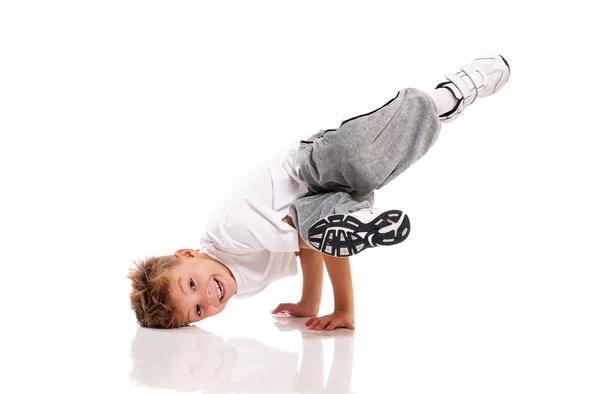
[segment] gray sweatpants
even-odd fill
[[[316,222],[323,217],[334,214],[345,214],[372,207],[374,203],[374,191],[384,186],[418,160],[427,152],[437,139],[441,126],[433,99],[428,94],[413,88],[406,88],[399,91],[396,97],[375,111],[346,120],[336,129],[322,130],[300,143],[296,158],[299,168],[299,177],[309,186],[309,194],[290,205],[289,214],[300,235],[307,245],[312,245],[308,241],[308,230]]]

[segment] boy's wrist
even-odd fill
[[[305,308],[310,310],[314,310],[318,311],[320,307],[320,301],[310,300],[308,300],[303,298],[297,303],[300,305]]]
[[[321,301],[318,301],[305,298],[301,298],[299,302],[298,303],[304,306],[318,309],[321,305]]]
[[[342,313],[354,316],[354,308],[350,306],[335,306],[334,309],[334,313]]]

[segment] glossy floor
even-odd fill
[[[330,333],[306,332],[300,319],[282,319],[276,325],[280,332],[273,334],[290,343],[282,349],[265,339],[261,340],[255,336],[241,335],[226,339],[214,333],[195,327],[188,327],[174,331],[154,330],[138,328],[132,341],[131,352],[132,368],[130,376],[133,384],[155,388],[171,388],[184,391],[204,389],[210,389],[221,392],[271,392],[284,393],[300,391],[342,393],[350,393],[354,356],[354,335],[347,330]],[[325,365],[326,355],[330,365]]]
[[[600,367],[597,312],[588,309],[594,301],[589,299],[578,306],[574,303],[582,294],[574,292],[561,303],[557,296],[544,302],[532,295],[518,304],[510,295],[496,298],[484,291],[479,298],[459,290],[445,297],[428,296],[426,291],[380,305],[371,305],[363,281],[356,280],[359,292],[356,331],[311,332],[303,326],[304,319],[269,315],[274,303],[266,300],[283,289],[275,289],[262,299],[236,302],[220,315],[195,325],[173,330],[148,329],[137,326],[122,297],[105,297],[103,306],[93,296],[97,317],[91,317],[83,301],[72,301],[74,315],[61,322],[26,325],[5,333],[2,357],[5,361],[2,389],[19,388],[10,392],[38,392],[52,387],[68,392],[149,392],[155,389],[212,393],[371,393],[394,392],[432,393],[449,392],[474,393],[532,393],[595,393],[600,386],[597,376]]]

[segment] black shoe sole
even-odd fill
[[[349,214],[336,214],[321,219],[311,226],[308,232],[310,246],[328,255],[336,257],[349,257],[372,247],[394,245],[404,241],[410,233],[410,221],[407,215],[403,215],[400,210],[389,210],[382,213],[366,224]],[[392,230],[385,232],[379,231],[402,220],[396,231]],[[367,233],[361,236],[357,233]]]

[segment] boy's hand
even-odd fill
[[[301,301],[297,303],[280,303],[277,307],[270,312],[274,314],[281,313],[286,313],[292,316],[297,317],[313,317],[318,315],[319,306],[309,306]]]
[[[343,311],[335,311],[331,314],[320,317],[316,317],[308,319],[305,323],[309,330],[333,330],[336,328],[340,328],[344,327],[353,330],[355,329],[354,324],[354,316],[352,313]]]

